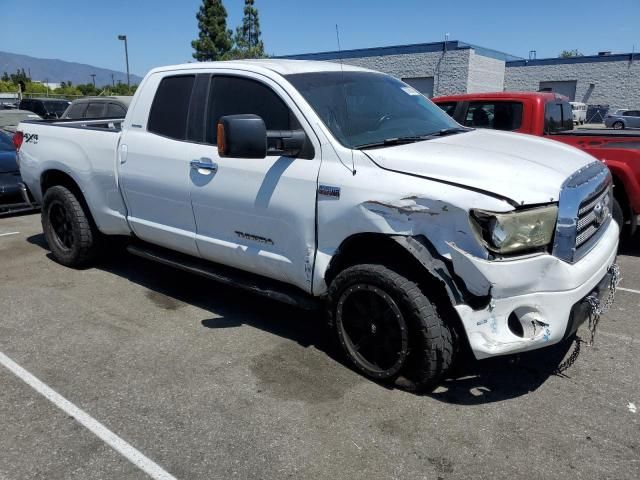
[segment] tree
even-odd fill
[[[199,61],[214,61],[223,59],[230,51],[232,47],[231,30],[227,29],[227,12],[221,0],[203,0],[202,4],[196,16],[198,22],[199,34],[199,38],[191,42],[192,47],[194,50],[193,57]]]
[[[24,68],[20,69],[17,69],[15,74],[10,74],[10,79],[14,84],[18,85],[19,82],[22,81],[26,83],[30,82],[31,78],[27,76],[26,72],[25,72]]]
[[[2,76],[1,79],[2,82],[10,82],[11,80],[11,79],[7,72],[5,71]]]
[[[559,58],[570,58],[581,57],[584,55],[577,50],[579,49],[574,49],[572,50],[564,50],[559,54]]]
[[[244,13],[242,24],[236,28],[234,40],[235,45],[229,56],[232,58],[261,58],[265,56],[264,51],[264,45],[261,39],[260,25],[257,8],[254,5],[254,0],[245,0]]]

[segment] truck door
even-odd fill
[[[321,157],[320,146],[309,125],[284,90],[274,82],[258,74],[243,73],[242,76],[214,75],[210,77],[203,135],[204,140],[194,158],[194,167],[191,171],[191,197],[197,227],[196,242],[200,253],[203,258],[280,280],[310,291],[315,245],[315,215],[317,182]],[[305,158],[292,158],[270,154],[265,159],[222,158],[218,156],[216,144],[216,130],[219,117],[233,114],[255,114],[262,117],[268,130],[303,128],[313,145]]]
[[[134,233],[143,240],[192,255],[198,255],[195,239],[195,224],[190,197],[190,161],[193,155],[191,151],[192,145],[186,141],[186,134],[190,100],[196,76],[187,74],[164,76],[160,73],[149,77],[130,117],[126,119],[126,129],[120,145],[118,166],[121,188],[127,204],[129,222]]]

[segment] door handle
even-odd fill
[[[218,167],[217,163],[212,162],[208,159],[199,159],[191,160],[190,164],[192,169],[203,169],[212,171],[217,173]]]

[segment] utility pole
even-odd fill
[[[128,91],[130,94],[130,77],[129,68],[128,51],[127,36],[125,35],[118,35],[118,39],[122,41],[124,41],[126,66],[127,78]]]
[[[95,90],[96,85],[95,80],[96,74],[90,74],[90,75],[92,78],[92,80],[94,88]]]
[[[111,74],[112,80],[112,86],[115,90],[115,82],[114,75],[113,73]]]

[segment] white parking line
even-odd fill
[[[625,288],[621,287],[617,287],[617,290],[634,293],[639,294],[640,294],[640,290]]]
[[[176,480],[174,477],[136,449],[85,412],[60,395],[1,352],[0,353],[0,363],[5,367],[67,414],[73,416],[78,422],[135,465],[154,479],[163,480]]]
[[[18,234],[21,232],[9,232],[7,233],[2,233],[1,232],[0,237],[12,235]]]

